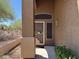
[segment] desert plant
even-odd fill
[[[0,21],[4,21],[14,19],[13,11],[12,11],[11,7],[7,1],[5,0],[0,0]]]
[[[21,33],[20,35],[19,33],[14,31],[11,31],[7,32],[9,31],[0,30],[0,42],[10,40],[16,39],[21,37]]]
[[[57,59],[76,59],[74,53],[73,55],[73,51],[72,50],[67,48],[64,46],[56,46],[55,50],[56,52]]]
[[[20,30],[21,32],[22,28],[22,20],[20,19],[21,20],[16,20],[9,26],[9,30],[15,30],[19,31]]]

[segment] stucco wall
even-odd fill
[[[55,23],[57,20],[57,24],[55,24],[55,41],[57,45],[61,45],[62,44],[67,46],[67,47],[72,49],[79,58],[79,18],[78,9],[77,0],[55,0],[54,9],[55,7],[54,12],[54,17]]]
[[[33,11],[34,13],[33,8],[33,0],[23,0],[23,8],[22,6],[23,9],[22,16],[23,14],[22,19],[23,17],[22,22],[22,36],[25,37],[33,37]]]
[[[47,13],[52,14],[53,10],[53,0],[37,0],[39,1],[36,9],[35,10],[35,14],[42,13]]]
[[[35,42],[34,44],[35,41],[33,35],[34,37],[33,31],[34,33],[34,25],[33,21],[34,23],[33,19],[34,21],[33,17],[34,7],[33,9],[34,5],[33,7],[34,0],[22,0],[23,2],[23,6],[22,4],[23,8],[22,6],[23,9],[22,16],[23,14],[22,19],[23,17],[22,22],[22,34],[23,38],[21,42],[21,49],[22,47],[21,51],[22,55],[21,53],[23,59],[24,58],[29,58],[27,59],[31,58],[34,58],[35,56]]]

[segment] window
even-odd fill
[[[48,39],[52,39],[52,23],[47,23],[47,37]]]

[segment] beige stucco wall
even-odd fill
[[[22,15],[23,13],[22,19],[23,17],[22,24],[22,36],[27,37],[25,36],[29,37],[33,37],[33,28],[34,30],[33,25],[33,11],[34,13],[33,8],[33,0],[23,0],[23,8],[22,6],[23,10]]]
[[[55,24],[55,42],[57,45],[61,45],[62,44],[67,46],[67,47],[72,49],[79,58],[79,14],[78,9],[77,0],[55,0],[54,9],[55,7],[54,12],[54,19],[56,23],[57,21],[57,24]]]
[[[52,14],[53,10],[53,0],[39,0],[39,2],[37,8],[35,10],[35,14],[43,13],[47,13]]]
[[[78,9],[79,9],[78,6],[77,2],[78,0],[40,0],[41,3],[40,3],[38,7],[40,7],[35,9],[35,14],[43,13],[47,13],[52,14],[53,17],[54,15],[54,19],[56,23],[57,21],[57,24],[55,24],[55,43],[58,45],[62,45],[62,44],[67,46],[67,47],[72,49],[78,57],[79,55],[79,50],[78,52],[79,48],[79,16],[78,12],[79,14]],[[32,1],[30,0],[24,0],[23,4],[27,4],[28,5],[23,6],[24,10],[23,8],[23,19],[24,17],[23,24],[23,36],[28,37],[26,36],[30,37],[29,36],[33,37],[33,6],[32,8],[33,3],[32,6],[31,3],[29,3],[27,1],[31,2],[29,1],[33,2],[33,0]],[[25,46],[27,41],[25,39],[26,42],[22,44],[24,45],[22,46],[24,49]],[[25,50],[22,51],[25,52],[27,51],[25,47]],[[30,4],[31,6],[31,8],[30,6],[29,8]],[[27,53],[23,54],[26,55],[26,54]],[[32,42],[34,45],[33,41]],[[32,52],[34,51],[33,49]],[[54,1],[54,3],[52,2]],[[27,2],[27,3],[24,3],[26,2]]]
[[[34,33],[34,22],[33,24],[34,20],[33,15],[34,17],[33,13],[34,15],[34,7],[33,9],[34,5],[33,7],[34,0],[22,0],[23,2],[23,3],[22,7],[23,5],[22,9],[23,7],[22,11],[23,9],[22,15],[22,19],[23,17],[22,22],[22,34],[23,38],[21,42],[21,51],[22,55],[21,53],[23,59],[24,58],[34,58],[35,56],[35,45],[34,40],[35,42],[33,35],[34,37],[33,31]]]
[[[23,39],[21,41],[21,54],[22,58],[29,58],[27,59],[31,58],[35,58],[35,45],[34,38],[32,37],[23,37]]]

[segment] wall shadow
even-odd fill
[[[46,58],[40,55],[35,55],[35,59],[49,59],[47,58]]]

